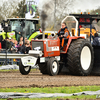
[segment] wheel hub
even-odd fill
[[[91,52],[88,46],[84,46],[81,52],[81,58],[80,56],[81,65],[84,70],[86,70],[90,67],[91,61]]]
[[[27,71],[30,69],[30,66],[28,66],[24,68],[26,72]]]
[[[52,69],[54,73],[57,71],[57,63],[54,61],[52,65]]]

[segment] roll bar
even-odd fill
[[[74,19],[76,23],[75,32],[75,36],[77,36],[78,24],[78,20],[73,16],[67,16],[62,20],[62,24],[67,18],[73,18]]]

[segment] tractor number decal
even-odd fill
[[[55,46],[53,47],[49,47],[49,51],[59,51],[59,46]]]

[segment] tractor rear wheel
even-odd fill
[[[53,76],[58,74],[59,72],[59,66],[58,62],[56,58],[50,58],[48,62],[47,63],[47,70],[49,75]]]
[[[68,50],[67,55],[67,65],[69,70],[71,74],[77,75],[81,75],[84,76],[89,75],[93,67],[94,55],[93,49],[91,43],[85,39],[76,39],[78,40],[74,40],[71,44]]]
[[[21,59],[19,65],[19,70],[22,75],[26,75],[29,74],[30,70],[31,70],[31,66],[23,66],[22,61],[21,63]]]
[[[42,63],[44,64],[37,64],[39,65],[39,69],[42,74],[48,74],[47,69],[47,63]]]

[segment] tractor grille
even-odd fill
[[[34,50],[34,48],[39,47],[41,47],[41,50],[44,51],[43,42],[41,41],[32,41],[32,50]]]

